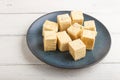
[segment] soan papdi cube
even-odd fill
[[[68,34],[67,35],[66,31],[62,31],[57,33],[58,43],[58,47],[61,52],[66,51],[68,51],[68,44],[71,40],[72,41]]]
[[[72,24],[73,23],[78,23],[82,25],[84,20],[84,17],[82,12],[80,11],[71,11]]]
[[[44,39],[43,37],[44,41],[43,39],[44,43],[44,51],[55,51],[56,49],[57,39],[56,32],[54,31],[45,31],[44,34]]]
[[[46,20],[43,25],[43,30],[42,34],[44,37],[44,31],[53,31],[58,32],[58,24],[57,23],[52,21]]]
[[[73,40],[72,42],[69,42],[69,51],[71,55],[75,61],[80,59],[84,57],[85,57],[86,53],[86,47],[84,43],[79,39],[75,39],[77,40]]]
[[[92,50],[94,47],[95,42],[95,38],[96,34],[95,31],[87,30],[84,29],[82,34],[81,39],[84,43],[85,44],[87,49],[90,50]]]
[[[73,40],[81,37],[81,33],[82,33],[83,26],[77,23],[74,23],[74,24],[70,26],[67,30],[67,31],[69,35]]]
[[[62,14],[57,16],[57,21],[60,27],[60,31],[62,31],[67,30],[68,26],[69,28],[71,24],[71,19],[69,15],[67,14]]]
[[[96,31],[96,27],[95,22],[94,20],[90,20],[88,21],[84,21],[84,29],[95,31]]]

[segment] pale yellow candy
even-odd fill
[[[73,40],[72,42],[69,42],[69,51],[71,55],[75,61],[85,57],[86,53],[86,47],[84,43],[79,39],[75,39],[77,40]]]
[[[43,29],[42,34],[44,37],[44,31],[53,31],[58,32],[58,24],[55,22],[48,20],[46,20],[43,25]]]
[[[71,11],[72,24],[73,23],[78,23],[82,25],[84,20],[84,17],[82,12],[80,11]]]
[[[67,31],[69,35],[73,40],[81,37],[82,29],[83,31],[83,26],[79,25],[81,24],[75,23],[74,24],[70,26],[67,30]]]
[[[96,33],[95,31],[87,30],[83,30],[83,31],[81,38],[82,42],[83,41],[86,46],[86,49],[91,50],[94,48],[95,41]]]
[[[95,22],[94,20],[90,20],[88,21],[84,21],[84,29],[95,31],[96,31],[96,27]]]
[[[55,51],[56,49],[57,39],[56,32],[54,31],[45,31],[44,34],[44,39],[43,37],[44,45],[44,51]]]
[[[72,41],[68,34],[67,35],[66,31],[61,31],[63,32],[58,32],[57,34],[58,42],[58,46],[59,50],[63,52],[64,51],[68,51],[68,42]]]
[[[62,31],[67,30],[68,26],[69,28],[71,24],[71,19],[69,15],[67,14],[62,14],[57,16],[57,21],[60,27],[60,29],[59,27],[60,31]]]

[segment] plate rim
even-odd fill
[[[87,65],[80,67],[65,67],[64,65],[64,67],[53,65],[55,64],[51,64],[46,61],[42,59],[40,58],[42,57],[38,57],[35,52],[30,46],[29,42],[28,37],[29,32],[33,24],[41,18],[47,15],[60,12],[72,12],[69,10],[61,10],[59,11],[55,11],[47,13],[41,16],[34,20],[27,30],[26,39],[27,45],[32,54],[36,57],[41,61],[44,62],[44,63],[57,68],[68,69],[81,69],[85,68],[90,67],[98,63],[105,58],[105,57],[109,52],[111,48],[112,40],[110,33],[106,27],[103,23],[100,22],[102,21],[100,21],[94,17],[85,13],[83,13],[83,14],[91,17],[96,20],[101,24],[102,24],[108,33],[110,38],[110,45],[108,51],[104,56],[100,58],[96,61],[95,62],[88,65]]]

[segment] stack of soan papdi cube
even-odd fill
[[[56,32],[58,32],[58,24],[57,23],[52,21],[46,20],[43,25],[43,29],[42,34],[44,36],[43,40],[44,44],[44,51],[55,51],[56,49],[57,41],[57,37]]]
[[[53,21],[47,20],[45,21],[43,25],[43,29],[42,34],[44,38],[43,37],[44,45],[44,51],[55,51],[57,48],[58,45],[58,48],[61,52],[68,51],[75,61],[85,57],[86,55],[86,49],[88,50],[92,50],[94,49],[95,39],[96,35],[97,37],[96,24],[95,26],[95,21],[93,20],[84,21],[84,17],[82,12],[80,11],[71,11],[70,15],[68,14],[61,14],[57,16],[57,23]],[[83,25],[84,22],[84,27]]]

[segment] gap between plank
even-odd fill
[[[31,12],[29,13],[0,13],[0,15],[3,14],[46,14],[50,12],[37,12],[33,13]]]
[[[5,36],[26,36],[26,34],[0,34],[0,37]]]
[[[17,13],[19,12],[14,12],[4,13],[0,13],[0,15],[3,14],[45,14],[53,12],[56,12],[57,10],[53,11],[45,12],[27,12],[23,13],[25,12],[21,12]],[[87,14],[90,13],[88,14],[97,13],[115,13],[113,12],[82,12]],[[72,11],[70,10],[59,10],[62,11]],[[118,12],[114,14],[119,14],[119,12]]]
[[[24,66],[35,65],[49,65],[45,63],[41,64],[0,64],[0,66],[17,66],[22,65],[20,66],[24,65],[22,66],[26,65]],[[120,64],[120,62],[98,62],[100,63],[96,63],[99,64]],[[96,65],[96,64],[95,63],[95,65]]]

